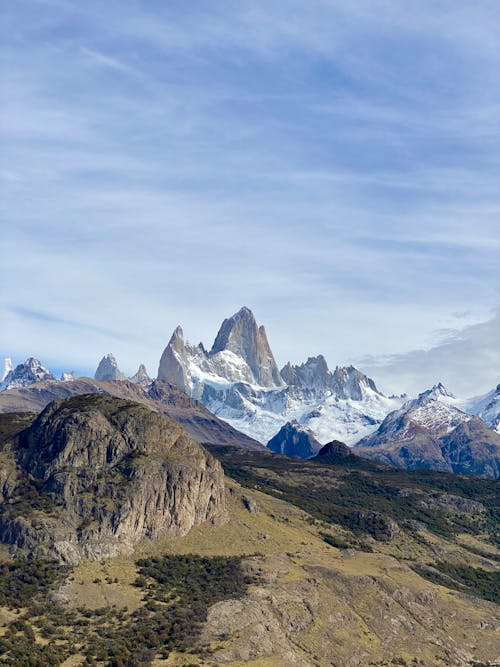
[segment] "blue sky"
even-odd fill
[[[414,383],[413,350],[430,348],[482,322],[491,331],[491,355],[470,384],[470,392],[488,390],[496,376],[500,382],[500,354],[496,310],[499,304],[500,188],[500,7],[496,1],[379,0],[287,2],[183,2],[18,0],[7,3],[2,19],[1,114],[2,314],[0,352],[20,361],[31,353],[56,368],[93,372],[101,355],[112,350],[124,371],[131,372],[144,360],[152,375],[173,328],[181,322],[189,339],[211,344],[221,320],[246,304],[266,326],[278,363],[297,362],[321,352],[332,365],[369,358],[376,363],[390,355],[409,355],[410,369],[390,390]],[[432,371],[417,382],[432,382]]]

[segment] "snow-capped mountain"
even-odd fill
[[[500,383],[496,388],[485,394],[480,396],[463,399],[455,398],[449,401],[452,405],[472,415],[478,416],[491,428],[500,434]]]
[[[412,470],[424,468],[468,474],[476,474],[498,477],[500,469],[500,436],[486,425],[480,418],[470,415],[452,404],[457,400],[441,383],[420,394],[417,399],[407,401],[401,408],[389,414],[375,432],[360,440],[354,450],[362,456]]]
[[[56,380],[53,374],[46,368],[42,365],[40,361],[30,356],[25,362],[18,365],[13,369],[11,359],[5,359],[5,367],[3,380],[0,385],[0,391],[27,386],[36,382],[44,380]]]
[[[12,372],[14,369],[13,364],[11,358],[5,358],[4,361],[4,368],[2,374],[0,378],[0,386],[2,382],[3,383],[8,374]]]
[[[215,414],[239,430],[264,443],[277,433],[284,424],[293,420],[310,429],[321,444],[336,438],[352,444],[365,435],[374,431],[387,414],[401,405],[404,398],[386,398],[377,388],[374,382],[354,367],[338,367],[331,373],[323,356],[311,357],[301,365],[286,364],[280,373],[269,345],[264,327],[258,325],[252,312],[246,307],[224,321],[209,352],[201,343],[195,347],[186,341],[181,326],[176,328],[160,360],[158,378],[178,386],[199,400]]]

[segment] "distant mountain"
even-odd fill
[[[134,384],[146,385],[150,383],[151,379],[148,374],[146,368],[144,364],[140,364],[137,372],[132,376],[128,379]]]
[[[494,389],[483,395],[466,399],[456,399],[451,403],[470,414],[475,415],[479,417],[491,428],[500,433],[500,383]]]
[[[56,379],[50,371],[42,365],[40,361],[30,356],[25,362],[20,364],[12,370],[12,363],[10,359],[5,360],[4,378],[0,385],[0,391],[24,387],[39,381]]]
[[[1,386],[8,374],[12,372],[14,369],[11,358],[5,358],[4,361],[4,368],[2,374],[0,378],[0,386]]]
[[[337,367],[334,372],[330,371],[323,356],[310,357],[304,364],[296,365],[288,364],[279,372],[264,327],[258,325],[252,312],[246,306],[233,316],[224,320],[209,353],[201,343],[195,346],[186,341],[181,326],[176,327],[160,360],[158,378],[176,385],[201,402],[212,412],[249,436],[265,443],[280,430],[283,425],[293,420],[310,429],[321,444],[337,437],[350,443],[375,430],[387,414],[402,404],[403,398],[387,398],[377,388],[374,382],[354,367]]]
[[[201,443],[211,442],[242,447],[248,449],[264,449],[262,445],[216,417],[200,403],[178,388],[162,381],[155,381],[148,385],[134,384],[129,381],[99,381],[88,378],[79,378],[70,382],[53,381],[44,381],[17,389],[8,390],[0,393],[0,413],[13,412],[39,412],[55,399],[62,399],[87,394],[104,394],[142,403],[182,424],[191,437]]]
[[[292,421],[285,424],[280,430],[267,444],[268,449],[276,453],[303,458],[309,458],[315,455],[321,449],[321,445],[315,438],[311,430],[301,425],[296,421]]]
[[[360,440],[355,447],[355,453],[368,458],[411,470],[422,469],[429,469],[466,474],[485,475],[498,478],[500,470],[500,435],[488,428],[482,420],[466,413],[450,404],[454,398],[441,383],[432,388],[420,394],[418,398],[407,402],[400,409],[389,414],[382,423],[376,432]]]
[[[107,353],[101,360],[96,370],[94,377],[96,380],[107,381],[118,381],[125,380],[126,376],[119,370],[116,359],[112,353]]]

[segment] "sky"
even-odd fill
[[[222,320],[246,304],[264,325],[279,366],[323,353],[331,366],[354,362],[372,373],[386,391],[416,391],[447,377],[463,395],[485,392],[500,382],[500,4],[495,0],[286,0],[220,1],[215,2],[12,0],[5,3],[1,20],[0,211],[2,223],[0,277],[0,353],[19,362],[31,354],[53,369],[92,374],[104,353],[113,352],[123,370],[131,375],[142,361],[155,376],[160,355],[177,323],[182,325],[188,339],[210,346]]]

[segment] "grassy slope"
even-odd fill
[[[433,474],[412,475],[385,470],[369,463],[353,470],[320,466],[316,464],[211,447],[235,479],[227,479],[230,521],[221,527],[199,526],[182,538],[170,538],[156,544],[142,544],[135,559],[162,554],[243,555],[248,570],[261,578],[240,602],[220,602],[210,612],[201,640],[212,652],[204,658],[175,652],[166,660],[155,660],[154,665],[220,664],[262,667],[289,665],[464,665],[494,660],[500,652],[494,631],[500,622],[495,604],[429,581],[412,569],[415,563],[431,565],[443,560],[494,573],[499,553],[491,542],[496,483],[468,480]],[[65,609],[128,607],[130,612],[143,606],[142,592],[132,585],[138,569],[132,560],[122,558],[77,566],[59,590],[58,598]],[[376,510],[397,521],[401,528],[391,539],[377,540],[365,527],[345,522],[351,509]],[[424,507],[419,502],[435,501],[443,491],[486,503],[486,512],[470,516],[435,505]],[[338,542],[355,548],[338,549],[325,542],[325,534]],[[9,624],[13,614],[5,609],[0,610],[0,623]],[[68,666],[83,663],[77,650]],[[402,487],[404,495],[394,495]]]

